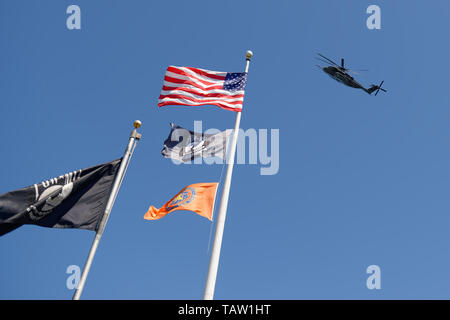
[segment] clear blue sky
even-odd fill
[[[235,114],[215,107],[166,107],[158,109],[156,105],[167,65],[189,66],[239,73],[245,66],[245,50],[253,49],[241,128],[280,129],[280,170],[276,176],[261,176],[258,165],[235,165],[215,299],[450,299],[450,147],[448,70],[450,5],[449,1],[250,1],[29,1],[5,0],[0,2],[0,150],[0,193],[31,185],[67,172],[106,162],[122,156],[134,119],[141,119],[143,139],[139,142],[92,266],[82,299],[202,299],[209,259],[208,246],[211,222],[191,212],[175,212],[156,222],[142,219],[149,205],[161,206],[183,187],[192,183],[218,181],[222,166],[176,165],[159,155],[171,122],[192,129],[194,120],[203,120],[203,128],[232,128]],[[83,266],[94,235],[92,231],[51,229],[25,225],[0,239],[0,299],[70,299],[74,292],[66,288],[66,268],[71,265]],[[347,66],[371,70],[357,77],[365,86],[385,80],[386,93],[375,97],[335,82],[314,66],[316,51],[338,60],[344,56]],[[81,6],[82,30],[66,29],[66,9],[71,3]],[[366,7],[377,3],[382,11],[381,30],[366,29]],[[381,267],[381,290],[366,289],[366,268],[373,263]]]

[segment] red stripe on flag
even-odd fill
[[[225,80],[226,76],[222,76],[206,72],[206,71],[198,69],[198,68],[189,67],[185,67],[185,68],[190,70],[203,76],[204,76],[215,79],[220,80]]]
[[[194,81],[186,80],[179,79],[170,77],[169,76],[165,76],[164,80],[168,82],[176,83],[181,84],[188,84],[199,88],[203,90],[219,89],[223,89],[223,85],[213,85],[209,86],[206,88],[200,85]]]
[[[188,77],[194,80],[204,84],[207,85],[217,85],[219,81],[215,80],[213,80],[210,82],[199,78],[181,69],[178,69],[173,67],[169,67],[166,71],[174,73]]]
[[[215,105],[227,110],[238,112],[241,112],[242,108],[243,107],[232,108],[228,106],[218,103],[200,103],[193,105],[188,105],[183,103],[173,102],[169,102],[171,101],[167,102],[158,103],[158,107],[160,107],[168,105],[172,105],[189,106],[196,106],[211,105]]]
[[[190,88],[180,87],[175,87],[163,86],[163,91],[168,91],[177,90],[182,91],[200,96],[207,97],[214,97],[233,98],[237,98],[244,97],[244,94],[235,94],[229,95],[218,93],[210,93],[206,94],[202,92],[200,92]]]
[[[215,102],[223,102],[229,104],[242,104],[243,100],[244,99],[240,99],[237,101],[218,100],[198,99],[183,95],[177,94],[170,94],[168,95],[161,95],[160,94],[159,99],[169,98],[176,99],[184,99],[189,100],[195,102],[210,102],[208,103]]]

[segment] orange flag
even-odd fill
[[[161,218],[172,211],[181,210],[187,210],[195,212],[200,215],[209,219],[212,220],[212,216],[216,192],[218,183],[196,183],[188,186],[184,188],[162,207],[158,209],[153,206],[151,206],[144,216],[144,219],[151,220],[156,220]]]

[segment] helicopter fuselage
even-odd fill
[[[362,89],[366,91],[366,89],[347,73],[341,69],[337,67],[333,66],[329,66],[327,67],[323,67],[322,70],[332,78],[337,81],[354,88],[358,88]]]

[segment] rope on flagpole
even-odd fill
[[[217,202],[215,201],[214,200],[214,205],[212,219],[210,227],[209,237],[208,242],[207,253],[208,255],[211,243],[212,233],[214,222],[215,215],[214,214],[216,211],[216,206]],[[216,192],[216,197],[217,196],[217,193],[218,189],[222,182],[223,174],[226,163],[225,159],[224,162],[222,166],[221,173],[219,179],[219,181]],[[215,200],[216,198],[215,196]]]

